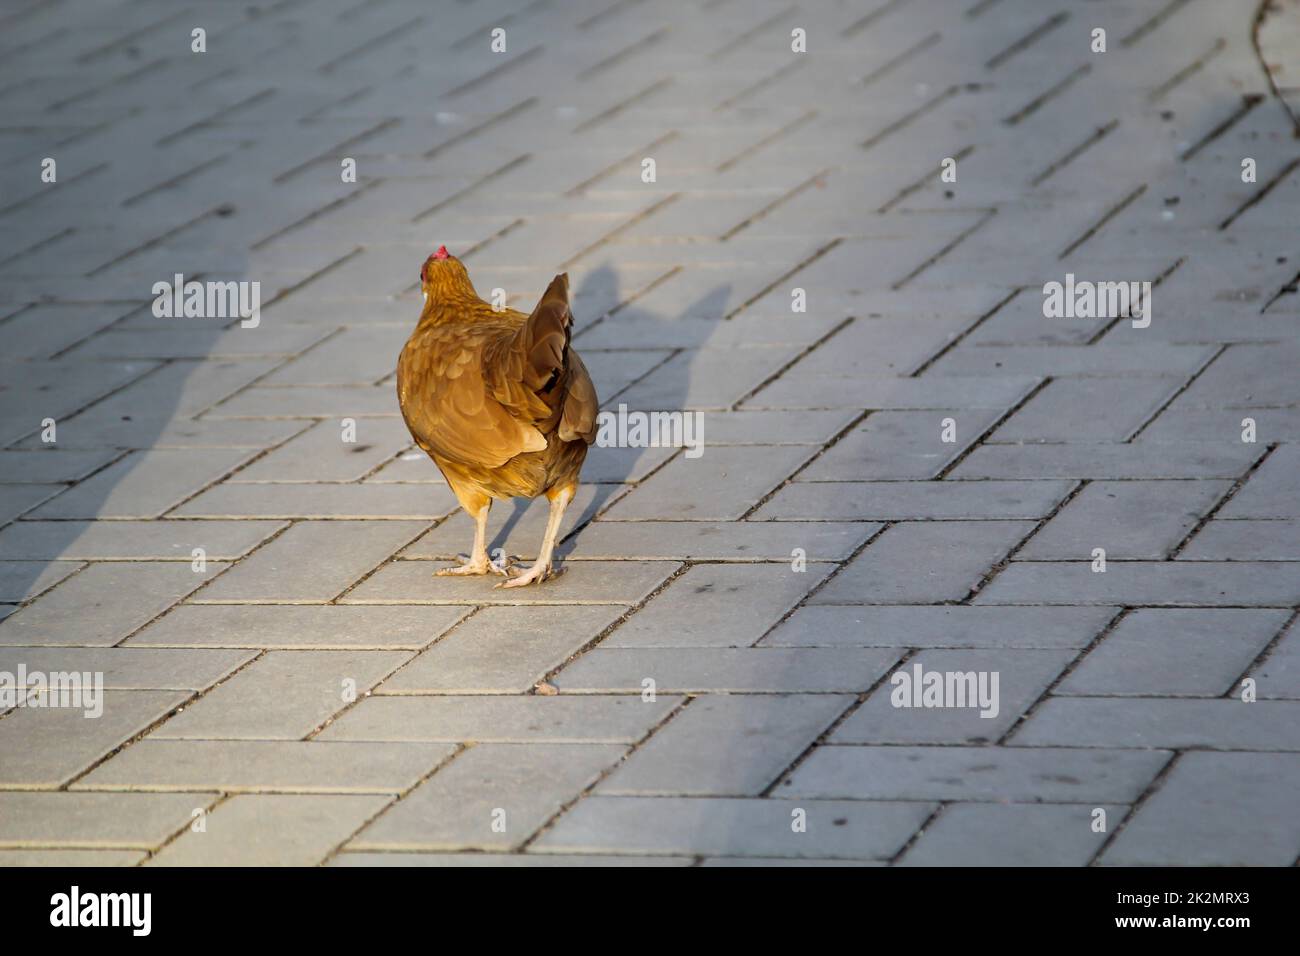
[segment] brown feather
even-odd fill
[[[461,262],[453,257],[427,261],[421,273],[427,300],[419,322],[399,357],[397,383],[399,406],[416,443],[432,457],[458,496],[477,493],[496,498],[534,497],[553,488],[575,484],[589,444],[594,440],[598,398],[585,366],[569,343],[572,318],[569,306],[567,274],[555,277],[530,316],[514,310],[495,311],[478,297]]]

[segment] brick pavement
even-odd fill
[[[27,707],[0,713],[0,863],[103,865],[848,862],[924,864],[1294,864],[1300,854],[1300,624],[1300,341],[1299,144],[1252,46],[1253,3],[1212,0],[882,0],[784,3],[501,0],[443,7],[406,0],[285,0],[257,4],[21,2],[1,13],[0,254],[0,670],[102,672],[103,716]],[[522,592],[430,573],[469,544],[471,527],[429,460],[412,450],[393,396],[394,357],[419,311],[418,264],[440,242],[465,259],[478,286],[528,308],[557,269],[573,277],[577,339],[606,408],[702,411],[706,450],[593,448],[562,547],[568,574]],[[185,278],[261,282],[261,321],[154,317],[152,284]],[[918,668],[999,676],[998,712],[893,707],[891,676]],[[1045,318],[1043,286],[1077,279],[1153,283],[1149,326],[1122,314]],[[1293,103],[1297,16],[1289,5],[1263,24],[1259,45]],[[496,509],[492,545],[531,558],[545,514],[521,503]]]

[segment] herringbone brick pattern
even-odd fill
[[[1022,864],[1292,864],[1300,853],[1300,460],[1300,298],[1296,296],[1300,144],[1255,52],[1252,4],[1214,0],[953,0],[419,3],[411,0],[259,2],[15,3],[1,15],[0,264],[0,670],[103,672],[103,713],[17,706],[0,715],[0,863],[348,864],[802,861]],[[527,310],[556,270],[571,274],[579,346],[607,408],[701,411],[704,454],[673,448],[594,448],[566,528],[564,577],[517,591],[430,573],[470,545],[471,524],[402,425],[394,394],[394,358],[419,313],[418,265],[441,242],[465,261],[478,285]],[[153,285],[184,279],[261,282],[261,320],[155,317]],[[892,676],[916,670],[997,674],[998,710],[895,707]],[[1149,281],[1148,316],[1045,317],[1045,283]],[[492,546],[531,559],[541,538],[545,504],[496,512]]]

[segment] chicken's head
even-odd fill
[[[445,246],[440,246],[437,251],[428,257],[421,268],[420,275],[422,290],[427,298],[463,295],[477,296],[475,292],[466,269],[461,261],[448,253]]]

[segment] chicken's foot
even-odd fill
[[[547,496],[550,502],[550,512],[542,546],[537,559],[528,570],[496,585],[497,588],[513,588],[543,581],[558,576],[564,569],[554,569],[552,562],[554,548],[564,513],[576,490],[573,484],[560,489],[548,491]]]

